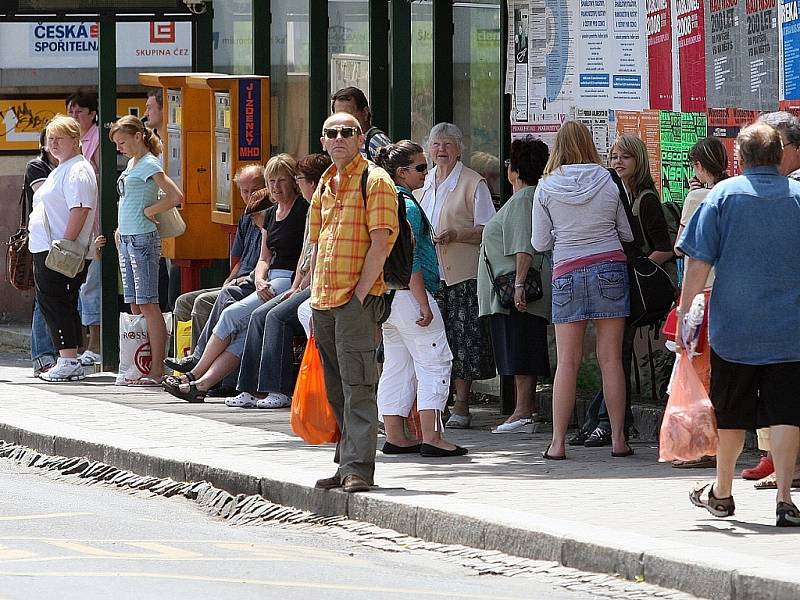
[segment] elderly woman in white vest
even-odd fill
[[[446,425],[450,428],[469,428],[471,419],[469,411],[469,398],[472,381],[494,377],[496,372],[490,343],[488,324],[485,319],[478,319],[477,281],[478,253],[484,226],[496,213],[486,181],[482,176],[462,163],[463,137],[459,128],[452,123],[439,123],[432,128],[428,140],[428,153],[435,166],[429,172],[422,188],[414,191],[433,228],[442,284],[435,298],[442,314],[449,344],[453,354],[452,377],[455,388],[456,400]]]

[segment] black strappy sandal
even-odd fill
[[[189,372],[181,376],[165,375],[162,384],[164,390],[170,393],[173,391],[178,391],[179,386],[188,382],[191,382],[196,380],[195,376],[190,372]]]
[[[201,390],[197,389],[197,383],[194,379],[187,382],[183,382],[178,386],[174,388],[165,386],[165,391],[177,398],[190,403],[203,403],[207,394],[207,390]],[[188,386],[188,390],[184,392],[180,387]]]

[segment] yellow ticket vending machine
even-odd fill
[[[232,234],[245,207],[237,188],[233,182],[234,175],[241,167],[250,164],[264,165],[269,158],[270,140],[270,98],[269,77],[251,75],[239,76],[204,75],[191,76],[186,80],[190,87],[211,92],[213,101],[210,113],[212,135],[211,180],[212,197],[210,217],[212,221],[223,226]]]
[[[200,284],[200,268],[208,266],[210,260],[228,258],[228,235],[212,223],[209,217],[213,199],[211,178],[213,133],[211,114],[214,99],[212,91],[191,87],[187,82],[193,76],[213,74],[187,73],[139,73],[139,80],[143,85],[163,88],[164,110],[166,135],[161,134],[164,145],[164,170],[176,183],[184,194],[184,202],[180,209],[187,228],[183,236],[162,241],[162,253],[181,267],[181,290],[186,291],[198,289]]]

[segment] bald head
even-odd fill
[[[359,150],[365,139],[357,118],[346,112],[337,112],[326,119],[323,126],[321,142],[328,154],[339,169],[343,168],[353,160],[358,154]]]
[[[744,168],[762,166],[776,166],[780,164],[783,150],[781,136],[777,129],[766,123],[758,122],[743,128],[737,137],[736,144],[739,159]]]

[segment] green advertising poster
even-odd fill
[[[689,190],[689,179],[694,175],[688,160],[687,153],[698,140],[707,136],[707,115],[703,113],[683,113],[667,111],[660,111],[660,140],[662,183],[662,202],[672,201],[682,204]]]

